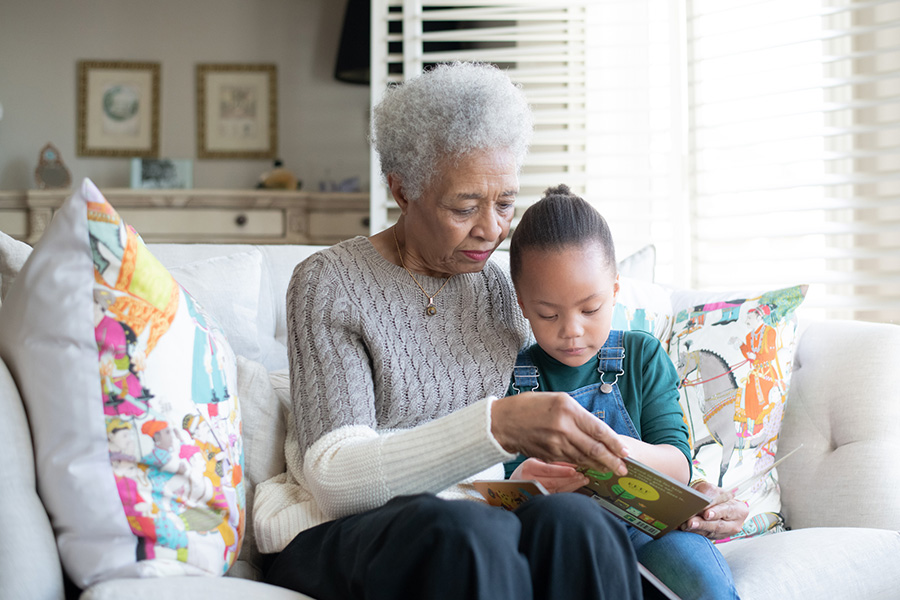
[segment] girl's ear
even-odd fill
[[[620,290],[619,275],[617,272],[616,275],[614,285],[614,291],[613,296],[614,302]]]
[[[405,215],[408,207],[409,201],[404,192],[401,179],[397,176],[393,174],[387,174],[387,182],[394,199],[401,211],[401,214]]]

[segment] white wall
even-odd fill
[[[129,187],[130,158],[76,157],[76,72],[78,60],[128,60],[161,62],[160,157],[194,159],[194,188],[254,188],[260,174],[271,166],[270,160],[196,160],[195,64],[268,62],[278,64],[279,155],[304,183],[304,189],[316,189],[322,178],[336,180],[359,175],[364,189],[368,187],[368,150],[367,141],[368,87],[342,83],[331,78],[346,4],[343,0],[27,0],[0,0],[0,103],[5,111],[0,124],[0,189],[36,188],[33,175],[41,146],[51,141],[59,150],[75,181],[87,175],[101,187]]]

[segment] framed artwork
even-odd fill
[[[197,82],[197,158],[273,159],[277,154],[277,70],[275,64],[198,64],[196,72]]]
[[[77,152],[79,156],[119,156],[157,157],[159,149],[160,62],[78,61]]]
[[[188,189],[192,188],[193,165],[191,160],[185,159],[159,159],[133,158],[131,162],[131,187],[138,189]]]

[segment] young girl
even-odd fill
[[[546,190],[544,197],[525,212],[511,240],[510,269],[519,303],[532,328],[537,343],[519,354],[510,393],[537,390],[566,392],[620,435],[626,437],[630,457],[687,484],[690,478],[691,466],[687,429],[678,400],[677,372],[658,340],[647,333],[610,330],[619,285],[614,246],[609,228],[601,215],[584,200],[572,194],[566,185]],[[657,540],[625,523],[639,560],[684,600],[699,598],[737,598],[730,569],[716,548],[703,535],[675,530]],[[520,458],[511,477],[539,480],[552,491],[573,491],[588,481],[570,466]]]

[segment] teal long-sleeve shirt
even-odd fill
[[[648,333],[637,331],[628,331],[624,336],[625,357],[623,366],[624,374],[620,375],[617,382],[626,410],[635,426],[640,440],[652,444],[670,444],[684,453],[690,466],[691,458],[688,429],[679,403],[678,378],[674,365],[657,339]],[[540,391],[560,391],[571,392],[586,386],[601,382],[596,360],[592,359],[580,367],[570,367],[561,363],[547,354],[539,345],[535,344],[529,350],[532,359],[539,372],[538,382]],[[524,457],[520,457],[506,465],[507,478]],[[511,383],[508,394],[517,394]],[[611,374],[607,374],[605,380],[612,381]]]

